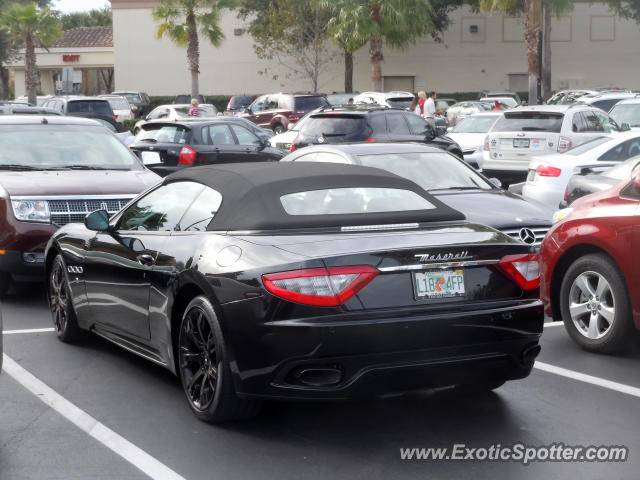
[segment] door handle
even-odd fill
[[[138,256],[137,255],[137,260],[143,265],[151,266],[154,262],[154,258],[152,255],[146,254],[142,254]]]

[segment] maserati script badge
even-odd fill
[[[445,253],[431,254],[428,253],[424,254],[417,254],[413,256],[418,258],[420,262],[433,262],[444,261],[459,260],[472,259],[474,256],[469,255],[469,251],[466,250],[455,253],[449,252]]]

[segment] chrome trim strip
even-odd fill
[[[403,223],[401,224],[383,224],[373,225],[351,226],[342,226],[341,229],[342,232],[360,232],[364,231],[385,230],[417,229],[420,225],[417,223]]]
[[[494,259],[489,260],[481,260],[457,262],[447,262],[427,264],[423,264],[405,265],[393,267],[386,267],[378,268],[379,271],[384,272],[411,271],[452,268],[463,267],[470,267],[477,266],[498,264],[500,260]]]
[[[10,200],[43,200],[50,201],[83,200],[117,200],[132,199],[140,195],[136,193],[130,194],[104,195],[81,195],[59,196],[10,196]]]

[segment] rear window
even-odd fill
[[[331,115],[324,115],[320,116],[313,116],[306,120],[301,129],[301,133],[312,136],[322,135],[326,137],[335,136],[344,136],[354,134],[363,130],[366,125],[366,122],[363,116]]]
[[[198,111],[199,117],[213,117],[217,116],[217,109],[212,105],[204,104],[206,105],[198,105]],[[191,108],[189,105],[184,107],[178,107],[174,108],[176,113],[179,118],[189,118],[189,111]]]
[[[235,96],[231,99],[230,106],[232,108],[237,108],[250,105],[253,101],[253,97],[251,96]]]
[[[141,103],[142,101],[141,97],[139,94],[135,93],[122,93],[121,95],[125,97],[129,102],[136,103]]]
[[[640,103],[638,104],[618,104],[613,107],[609,113],[610,117],[619,125],[626,123],[633,127],[640,127]]]
[[[414,98],[410,97],[398,97],[396,98],[389,98],[388,97],[387,102],[391,107],[396,108],[406,109],[409,108]]]
[[[541,131],[559,133],[561,130],[564,114],[560,113],[534,112],[506,112],[496,123],[492,131],[497,132],[524,131]]]
[[[112,109],[107,101],[87,100],[81,100],[77,101],[68,101],[67,112],[70,113],[81,113],[79,112],[93,113],[111,116],[113,115]]]
[[[479,115],[477,116],[473,115],[465,118],[458,123],[452,131],[454,133],[487,133],[498,119],[498,116],[492,115]]]
[[[145,124],[141,129],[135,139],[136,142],[165,143],[170,143],[185,144],[190,130],[180,125],[169,125]]]
[[[326,215],[359,214],[389,212],[397,212],[419,210],[430,210],[435,208],[433,204],[413,191],[389,188],[349,187],[318,190],[294,193],[281,196],[280,201],[286,213],[290,215]]]
[[[129,110],[130,108],[129,104],[127,100],[123,98],[110,98],[107,100],[113,110]]]
[[[289,108],[290,101],[286,99],[287,108],[298,111],[303,110],[314,110],[314,109],[329,105],[326,99],[323,97],[317,96],[319,97],[297,97],[293,98],[293,108]]]

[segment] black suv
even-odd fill
[[[321,144],[363,142],[419,142],[448,151],[463,160],[462,150],[458,144],[446,135],[445,130],[438,127],[434,128],[421,117],[409,111],[377,106],[356,105],[352,106],[324,108],[311,115],[305,122],[291,147],[292,151],[312,144]]]
[[[77,113],[87,113],[104,115],[116,118],[108,100],[103,98],[89,97],[71,97],[53,97],[47,100],[43,103],[43,107],[52,109],[62,114]]]

